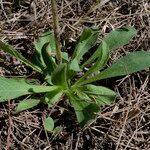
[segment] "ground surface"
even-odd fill
[[[10,103],[6,103],[0,104],[0,149],[6,149],[10,146],[12,150],[45,150],[49,149],[64,150],[91,150],[144,150],[150,150],[150,112],[149,69],[132,75],[121,78],[106,80],[108,81],[98,82],[118,92],[118,97],[112,105],[102,108],[102,112],[98,114],[97,119],[91,126],[85,129],[81,129],[77,123],[72,109],[66,101],[63,101],[57,106],[50,110],[45,106],[39,106],[35,108],[16,115],[10,114],[18,102],[19,101],[10,101]],[[96,4],[97,0],[75,0],[58,0],[59,6],[59,11],[61,30],[61,38],[68,42],[74,41],[85,26],[90,26],[94,25],[98,26],[101,32],[100,39],[113,29],[124,26],[134,26],[138,32],[138,36],[128,44],[111,55],[111,63],[128,52],[135,51],[143,49],[146,50],[150,49],[150,5],[148,0],[103,0],[99,3]],[[18,2],[20,0],[9,1],[11,0],[0,0],[0,37],[2,41],[8,42],[11,44],[26,57],[28,58],[32,57],[33,51],[33,47],[32,43],[43,31],[52,29],[52,23],[49,0],[34,0],[30,5],[30,0],[26,0]],[[27,78],[39,78],[39,76],[33,73],[32,70],[22,65],[15,59],[0,51],[0,76],[23,76]],[[43,118],[51,114],[56,121],[56,125],[64,127],[62,131],[55,135],[46,132],[43,128]],[[72,53],[71,50],[68,49],[68,53]]]

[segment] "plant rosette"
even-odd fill
[[[66,52],[61,52],[62,58],[62,63],[57,65],[55,55],[56,44],[53,32],[45,32],[38,40],[34,42],[35,50],[34,56],[32,61],[29,61],[10,45],[0,41],[0,49],[10,54],[20,60],[20,61],[39,73],[43,74],[44,78],[48,85],[42,85],[32,84],[26,79],[21,79],[0,77],[0,102],[4,102],[13,99],[15,99],[24,95],[30,95],[38,93],[43,93],[43,97],[38,99],[32,98],[25,100],[21,101],[16,108],[15,113],[18,113],[24,110],[29,109],[37,105],[42,102],[46,103],[50,107],[60,101],[62,96],[66,95],[69,100],[71,105],[74,109],[77,119],[77,120],[81,127],[83,127],[88,124],[95,119],[96,113],[100,111],[100,106],[112,103],[116,97],[116,93],[112,90],[108,88],[101,86],[94,85],[93,83],[99,80],[120,76],[131,74],[144,69],[150,67],[150,51],[138,51],[130,53],[119,59],[109,67],[106,66],[109,56],[112,51],[116,50],[129,42],[137,34],[136,30],[132,27],[128,27],[116,29],[110,32],[102,41],[98,47],[92,55],[85,62],[83,57],[91,48],[95,46],[99,35],[99,31],[95,26],[90,28],[85,28],[77,42],[71,57],[70,58]],[[54,123],[52,118],[48,117],[45,121],[44,126],[48,131],[53,131],[54,127]],[[80,71],[84,75],[80,78],[76,78],[76,76]]]

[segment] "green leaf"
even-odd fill
[[[73,106],[77,117],[78,122],[82,128],[83,127],[86,125],[90,124],[96,117],[96,113],[100,111],[100,109],[98,105],[94,103],[90,103],[85,101],[81,99],[80,99],[74,95],[73,94],[68,97],[70,97],[70,101],[72,105]]]
[[[63,63],[65,63],[69,62],[69,57],[67,52],[61,52]]]
[[[62,130],[63,132],[63,127],[59,126],[57,126],[57,127],[53,129],[53,136],[54,136],[58,135]]]
[[[47,43],[49,43],[49,45],[47,45],[47,50],[46,50],[49,56],[50,54],[50,57],[53,53],[55,54],[56,45],[55,42],[54,34],[52,32],[46,31],[48,32],[43,33],[38,40],[34,42],[35,50],[36,48],[35,55],[36,59],[44,66],[45,66],[44,59],[43,61],[42,54],[42,50],[43,46]]]
[[[78,61],[75,57],[71,62],[70,67],[71,72],[72,71],[76,71],[77,72],[81,71],[80,67],[78,63]]]
[[[128,44],[129,41],[135,36],[136,36],[137,32],[134,27],[126,27],[122,28],[116,29],[115,30],[110,32],[104,39],[103,41],[106,43],[109,48],[109,52],[110,52],[117,49],[126,44]],[[103,44],[101,44],[92,56],[85,62],[83,66],[87,66],[85,65],[90,64],[96,59],[99,58],[102,48]]]
[[[43,60],[47,68],[47,72],[50,76],[51,74],[57,66],[57,65],[52,57],[52,55],[51,57],[47,50],[47,48],[49,44],[50,43],[45,43],[43,47],[42,48],[41,52]]]
[[[137,51],[139,52],[135,52],[129,53],[125,56],[116,61],[114,64],[102,72],[82,82],[81,84],[85,84],[93,82],[99,80],[113,77],[126,75],[131,74],[144,69],[150,67],[150,52],[142,51]]]
[[[87,100],[85,101],[92,103],[90,102],[95,102],[97,105],[102,106],[100,105],[111,104],[113,102],[116,96],[116,93],[114,91],[102,86],[97,86],[90,84],[86,85],[77,87],[77,90],[74,90],[79,98],[83,100]]]
[[[86,125],[88,125],[93,122],[96,118],[96,112],[97,114],[100,110],[99,106],[97,104],[93,103],[90,104],[81,111],[77,111],[78,122],[79,120],[80,122],[80,126],[83,127]]]
[[[114,91],[102,86],[97,86],[90,84],[86,85],[85,85],[82,87],[85,93],[93,95],[99,95],[103,96],[116,97],[116,93]]]
[[[106,64],[109,57],[109,48],[105,42],[102,42],[102,46],[100,52],[99,57],[94,65],[75,83],[78,84],[84,81],[86,77],[94,73],[94,72],[99,70],[103,68]]]
[[[133,27],[122,27],[124,28],[120,28],[113,31],[108,34],[104,40],[108,46],[110,50],[111,51],[112,51],[119,48],[120,47],[126,44],[128,44],[131,39],[135,36],[136,36],[137,32],[135,28]]]
[[[33,69],[38,72],[41,72],[41,69],[32,63],[24,57],[15,49],[10,45],[6,44],[1,41],[0,42],[0,50],[4,50],[2,51],[6,52],[15,57],[23,63],[27,65],[28,66],[29,66]]]
[[[109,105],[114,101],[114,97],[104,96],[99,96],[95,98],[96,104],[100,106],[103,105],[101,106],[105,105]]]
[[[100,54],[96,62],[93,66],[94,67],[91,67],[87,73],[90,74],[94,72],[103,68],[106,64],[109,57],[109,49],[108,45],[104,42],[103,41],[101,45],[102,45],[100,52]]]
[[[60,64],[54,71],[52,74],[52,83],[55,85],[60,85],[60,86],[65,88],[67,85],[66,75],[66,71],[67,67],[65,63],[64,64]]]
[[[78,68],[80,67],[77,65],[79,65],[81,59],[86,52],[88,52],[89,49],[94,46],[96,41],[97,41],[98,35],[99,34],[98,29],[97,27],[91,27],[93,28],[88,28],[84,29],[75,48],[73,56],[73,58],[70,65],[70,69],[75,71],[80,71],[79,69],[78,70],[76,69]],[[78,67],[77,68],[76,66],[78,66]],[[75,63],[77,64],[74,64]],[[74,67],[75,65],[75,68]]]
[[[49,107],[53,106],[56,102],[60,101],[60,99],[63,93],[61,90],[55,90],[50,92],[49,92],[45,94],[45,99],[46,105],[47,103]]]
[[[54,33],[52,32],[46,31],[48,32],[45,32],[40,36],[38,40],[34,42],[35,47],[38,52],[41,53],[42,47],[43,47],[45,43],[50,43],[48,47],[49,52],[54,52],[56,48],[55,40],[54,35]]]
[[[78,89],[75,91],[77,96],[78,96],[78,98],[83,100],[84,101],[88,102],[92,102],[91,98],[85,93],[83,93],[85,92],[80,89]]]
[[[0,102],[3,102],[11,99],[15,99],[16,98],[24,95],[38,93],[49,92],[55,90],[59,88],[58,86],[47,86],[35,85],[27,83],[24,79],[9,79],[2,77],[0,77]]]
[[[25,110],[32,108],[40,103],[40,100],[36,99],[27,99],[29,100],[24,100],[22,101],[18,104],[14,113],[18,113]]]
[[[54,126],[54,121],[51,117],[47,117],[44,122],[44,127],[47,131],[52,132],[53,132]]]

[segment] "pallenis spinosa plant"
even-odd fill
[[[96,113],[100,111],[100,105],[110,104],[114,100],[116,96],[115,92],[105,87],[95,85],[94,82],[105,79],[113,77],[121,76],[130,74],[150,67],[150,52],[146,51],[140,51],[129,53],[125,56],[116,61],[115,63],[108,67],[106,67],[109,56],[111,52],[128,43],[136,34],[136,30],[132,27],[127,27],[114,30],[109,33],[101,42],[99,46],[91,56],[86,60],[82,57],[93,47],[94,47],[97,41],[99,33],[97,27],[85,28],[83,31],[77,42],[73,52],[72,56],[69,57],[67,53],[60,51],[60,47],[58,35],[59,30],[57,9],[55,0],[51,0],[52,8],[52,13],[54,25],[54,32],[45,32],[38,40],[34,42],[35,49],[34,58],[32,61],[29,61],[10,45],[0,41],[0,50],[2,50],[17,58],[23,63],[30,67],[34,70],[43,75],[45,82],[46,80],[47,85],[40,85],[33,83],[26,79],[21,79],[0,77],[0,102],[4,102],[9,100],[18,98],[25,95],[32,95],[38,93],[43,93],[43,95],[38,98],[32,97],[26,100],[22,100],[18,105],[15,111],[15,113],[31,108],[43,102],[44,103],[51,107],[61,100],[62,97],[67,97],[76,114],[77,120],[81,127],[85,126],[92,121],[96,117]],[[53,118],[49,117],[45,120],[44,127],[49,131],[53,131],[54,127],[54,123]],[[79,78],[77,78],[76,75],[81,72],[83,75]]]
[[[21,96],[39,93],[43,93],[43,96],[39,98],[30,98],[30,99],[21,101],[18,105],[15,112],[19,112],[33,107],[37,105],[42,102],[47,103],[49,108],[62,99],[60,97],[66,96],[70,102],[71,106],[73,107],[76,114],[77,120],[82,127],[89,122],[95,118],[96,113],[100,111],[100,105],[110,104],[114,100],[116,96],[115,92],[105,87],[101,86],[93,85],[96,81],[114,77],[127,75],[141,70],[150,67],[150,51],[138,51],[129,53],[125,56],[121,58],[114,63],[110,66],[106,68],[107,61],[111,52],[128,43],[136,34],[136,30],[132,27],[121,28],[110,32],[103,40],[99,46],[92,55],[92,56],[85,61],[82,59],[85,53],[87,53],[95,44],[97,40],[98,36],[98,30],[95,26],[90,28],[85,28],[82,33],[76,45],[72,56],[68,57],[67,53],[61,52],[62,59],[62,63],[58,64],[56,61],[55,56],[50,54],[55,53],[56,46],[53,32],[46,32],[34,43],[35,49],[34,61],[32,63],[24,57],[16,50],[11,46],[1,41],[0,42],[0,49],[10,54],[18,59],[23,63],[30,67],[34,70],[44,75],[44,78],[48,85],[42,85],[32,84],[26,79],[21,79],[0,77],[0,102],[4,102],[13,99],[15,99]],[[76,79],[75,76],[81,71],[83,75],[79,78]]]

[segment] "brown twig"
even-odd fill
[[[11,128],[11,122],[12,124],[11,120],[10,109],[10,101],[8,101],[8,131],[7,135],[8,133],[7,138],[6,150],[9,150],[11,146],[10,140]]]

